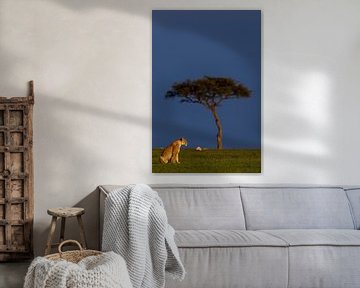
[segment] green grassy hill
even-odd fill
[[[161,164],[159,161],[159,157],[163,149],[154,148],[152,152],[152,172],[155,173],[261,173],[261,149],[226,149],[220,150],[212,149],[201,151],[195,151],[195,149],[182,149],[179,156],[180,164]]]

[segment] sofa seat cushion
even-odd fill
[[[288,280],[288,247],[265,246],[267,247],[257,246],[259,247],[199,247],[179,248],[179,254],[186,271],[185,279],[182,281],[175,280],[169,275],[166,281],[166,288],[241,288],[245,287],[250,288],[287,288]]]
[[[332,246],[360,246],[360,231],[356,230],[340,229],[291,229],[287,230],[262,230],[262,232],[266,233],[279,239],[286,242],[290,246],[321,246],[325,245]]]
[[[264,232],[258,231],[230,230],[180,230],[176,231],[175,238],[178,247],[183,248],[190,247],[188,248],[205,247],[235,247],[270,246],[274,246],[287,247],[288,245],[286,242],[276,237]]]

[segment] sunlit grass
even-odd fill
[[[195,149],[183,149],[180,153],[180,164],[160,164],[159,159],[162,149],[155,148],[152,152],[152,172],[155,173],[261,173],[261,149],[225,149],[221,150],[211,149],[203,151],[195,151]]]

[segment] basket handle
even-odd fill
[[[66,240],[62,242],[61,242],[58,248],[58,251],[61,256],[63,252],[62,249],[63,245],[67,244],[68,243],[76,244],[79,248],[80,252],[84,251],[83,250],[82,246],[81,245],[78,241],[74,240]]]

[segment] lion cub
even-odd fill
[[[169,161],[172,163],[180,163],[179,161],[179,157],[180,149],[182,145],[187,146],[188,143],[186,139],[185,138],[181,138],[179,139],[174,141],[163,150],[159,160],[160,160],[161,163],[164,164],[168,163]]]

